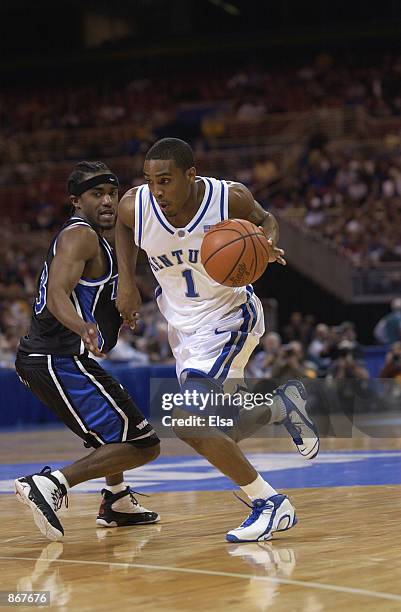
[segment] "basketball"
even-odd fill
[[[268,265],[269,251],[269,243],[262,230],[247,220],[237,219],[229,219],[221,222],[213,226],[204,236],[201,248],[201,260],[204,267],[209,276],[218,283],[230,287],[238,287],[247,285],[257,280],[263,273]]]

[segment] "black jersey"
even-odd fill
[[[28,334],[21,339],[19,349],[25,353],[31,354],[80,355],[85,353],[85,347],[80,337],[65,326],[53,316],[46,306],[48,276],[51,263],[56,253],[58,237],[63,230],[74,225],[84,225],[91,227],[89,223],[79,217],[73,216],[66,222],[51,242],[38,282],[36,299],[34,300],[31,324]],[[116,344],[121,323],[121,318],[115,305],[118,275],[113,249],[103,237],[99,236],[100,247],[104,250],[108,264],[108,269],[105,275],[97,279],[81,278],[71,294],[71,300],[77,312],[85,321],[96,323],[98,327],[98,346],[103,352],[107,352]]]

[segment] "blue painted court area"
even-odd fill
[[[401,451],[356,451],[354,452],[321,452],[317,458],[310,462],[304,460],[295,454],[285,453],[260,453],[247,455],[257,469],[263,474],[276,489],[315,487],[348,487],[358,485],[394,485],[401,484]],[[175,457],[162,457],[153,463],[126,473],[126,481],[136,490],[147,492],[165,492],[233,489],[232,483],[200,457],[177,456]],[[0,466],[0,493],[13,493],[13,481],[16,477],[42,470],[43,464],[4,464]],[[90,492],[98,492],[104,485],[104,479],[97,479],[74,487],[74,491],[85,493]],[[61,463],[53,463],[51,467],[55,469],[61,467]]]

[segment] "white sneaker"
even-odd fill
[[[274,395],[279,397],[283,402],[287,415],[279,424],[283,424],[293,439],[299,453],[306,459],[310,460],[317,456],[320,444],[318,431],[314,422],[309,416],[306,409],[307,392],[303,384],[298,380],[290,380],[275,390]]]
[[[103,527],[110,527],[129,526],[141,524],[148,524],[158,522],[160,518],[159,514],[141,506],[133,494],[133,493],[128,485],[124,491],[114,494],[106,489],[102,489],[102,494],[103,498],[96,521],[97,525]]]
[[[249,504],[240,498],[243,503],[252,508],[252,511],[245,521],[237,528],[226,533],[226,540],[230,542],[248,542],[270,540],[274,532],[287,530],[294,526],[297,522],[295,509],[285,495],[277,494],[267,499],[258,499]]]
[[[64,530],[56,514],[61,507],[64,498],[68,508],[68,500],[66,487],[55,478],[51,473],[51,467],[45,466],[40,473],[29,475],[15,480],[15,490],[18,501],[30,507],[35,523],[42,533],[49,539],[55,541],[60,540],[64,535]]]

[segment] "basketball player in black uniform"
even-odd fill
[[[18,499],[30,507],[37,525],[43,534],[53,540],[61,539],[65,532],[56,514],[67,494],[68,488],[94,478],[106,476],[106,487],[97,520],[98,525],[107,527],[149,523],[159,520],[158,514],[141,507],[124,481],[122,470],[135,468],[156,458],[159,453],[159,440],[151,426],[135,405],[125,389],[88,355],[104,356],[116,343],[121,322],[115,303],[118,277],[113,251],[103,234],[115,226],[118,197],[118,179],[103,162],[82,162],[76,165],[68,180],[68,191],[75,211],[51,242],[39,279],[29,334],[21,339],[16,361],[16,369],[20,378],[43,403],[56,412],[65,424],[95,451],[56,472],[47,466],[39,473],[19,478],[14,482]]]

